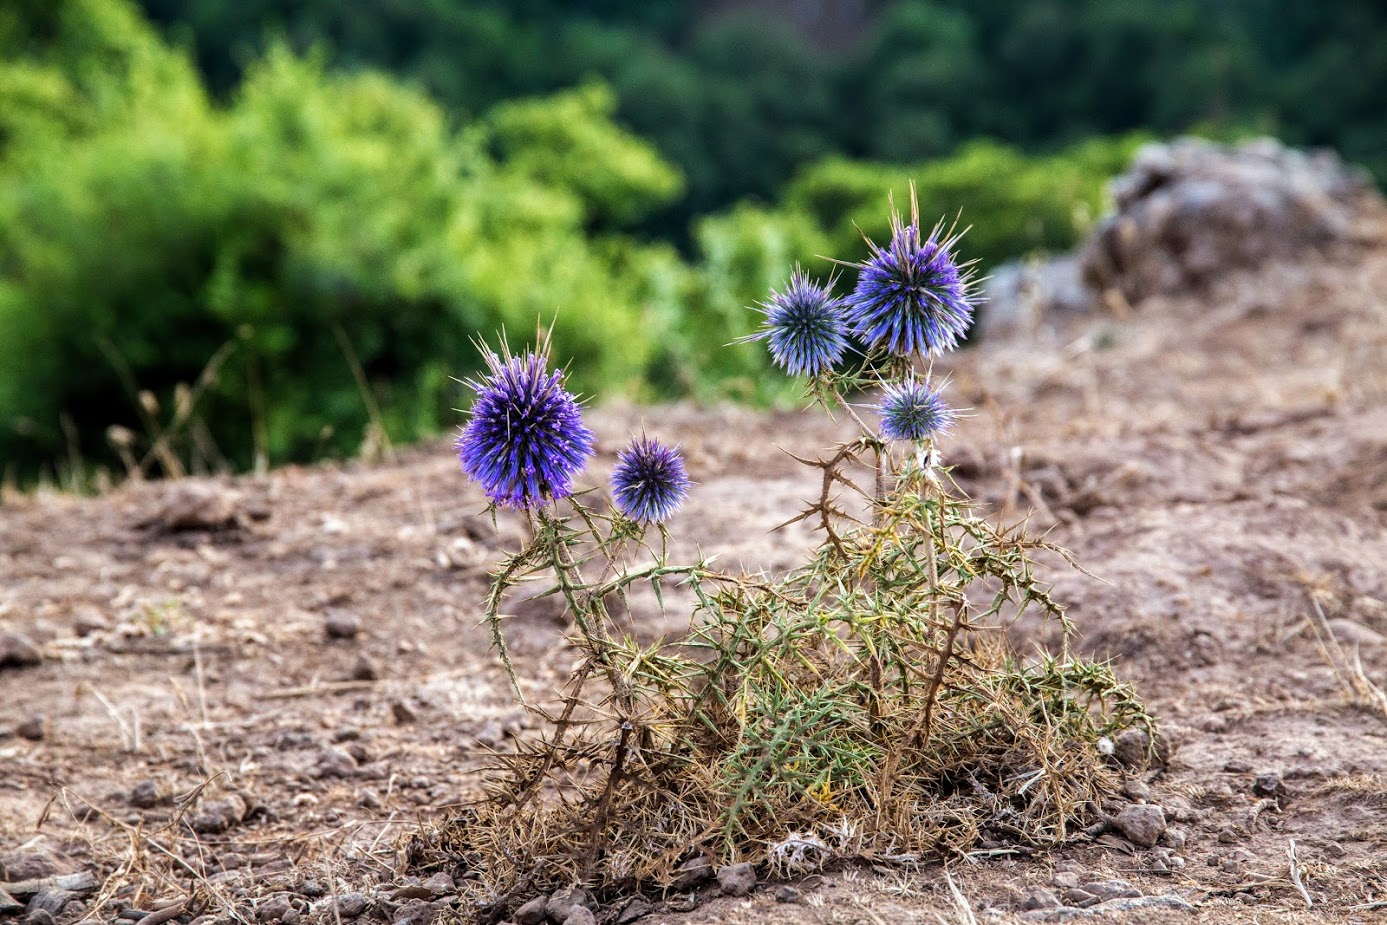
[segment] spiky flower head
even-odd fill
[[[902,381],[884,385],[882,398],[875,408],[881,419],[882,433],[889,439],[917,443],[941,435],[950,429],[957,417],[956,413],[947,406],[938,390],[933,389],[926,383],[910,377]]]
[[[833,296],[830,285],[816,283],[797,267],[783,292],[773,292],[763,307],[766,317],[763,328],[748,339],[766,339],[773,361],[789,374],[795,376],[811,376],[829,370],[841,359],[847,348],[846,323],[842,309],[842,300]]]
[[[671,516],[687,497],[690,484],[683,458],[679,451],[643,435],[635,439],[619,453],[611,478],[614,503],[618,511],[630,519],[644,523],[659,523]]]
[[[891,240],[886,248],[869,241],[870,257],[856,265],[859,273],[854,291],[845,299],[847,319],[854,333],[872,347],[899,356],[934,354],[954,348],[972,323],[975,296],[971,271],[958,263],[953,252],[958,237],[944,235],[940,224],[925,238],[921,233],[918,210],[912,189],[911,221],[907,224],[899,213],[893,210]]]
[[[492,502],[512,508],[531,508],[545,500],[569,496],[573,478],[579,474],[594,451],[595,435],[584,425],[578,400],[563,388],[561,371],[549,371],[544,355],[533,352],[514,357],[503,349],[502,354],[485,353],[490,375],[471,384],[478,394],[469,419],[455,445],[464,473],[480,484]]]

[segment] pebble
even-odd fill
[[[407,702],[401,699],[396,699],[391,702],[391,710],[394,721],[399,725],[404,725],[414,723],[417,719],[417,713],[411,708]]]
[[[329,611],[324,621],[324,629],[328,639],[353,639],[360,633],[361,627],[360,619],[352,612],[335,609]]]
[[[342,918],[353,919],[359,916],[365,911],[367,904],[366,897],[360,892],[349,892],[339,896],[337,902],[337,911]]]
[[[44,909],[34,909],[27,914],[24,920],[25,925],[55,925],[55,920],[53,914]]]
[[[320,898],[326,895],[328,891],[326,887],[319,881],[315,879],[308,879],[301,882],[297,889],[300,895],[314,899]]]
[[[1097,897],[1099,902],[1105,902],[1113,899],[1141,897],[1142,893],[1127,881],[1118,879],[1086,883],[1082,889]]]
[[[32,667],[41,663],[42,659],[41,651],[29,637],[18,633],[0,633],[0,669]]]
[[[540,925],[546,917],[547,896],[538,896],[521,905],[514,915],[514,922],[518,925]]]
[[[1138,846],[1147,848],[1154,847],[1167,828],[1163,809],[1157,804],[1133,804],[1122,809],[1113,820],[1113,825],[1127,838]]]
[[[262,904],[257,911],[257,918],[262,923],[280,922],[291,907],[287,898],[283,896],[276,896]]]
[[[628,925],[652,913],[655,909],[651,904],[641,899],[637,898],[628,903],[622,910],[615,920],[615,925]]]
[[[798,903],[802,898],[802,894],[800,890],[790,886],[786,885],[778,888],[775,894],[776,901],[782,903]]]
[[[422,884],[433,896],[440,896],[455,893],[457,888],[454,879],[445,872],[438,872],[426,879]]]
[[[1123,786],[1123,794],[1134,802],[1146,802],[1150,796],[1150,788],[1145,782],[1135,779],[1126,782]]]
[[[358,658],[352,670],[350,680],[363,681],[374,681],[380,679],[380,671],[378,665],[368,656],[362,654]]]
[[[553,922],[560,923],[566,922],[571,911],[576,908],[586,908],[591,905],[595,905],[585,890],[578,886],[554,892],[548,899],[546,903],[546,914]]]
[[[1285,794],[1286,790],[1279,774],[1272,772],[1266,772],[1256,776],[1252,788],[1254,794],[1261,797],[1279,797]]]
[[[154,807],[159,801],[160,796],[157,784],[153,779],[147,779],[136,784],[132,791],[129,799],[131,804],[138,808],[146,809]]]
[[[683,863],[677,870],[673,884],[673,888],[677,890],[687,890],[698,886],[713,878],[714,872],[712,864],[704,857],[699,856],[691,859]]]
[[[583,906],[573,906],[568,913],[562,920],[562,925],[596,925],[596,920],[592,911]]]
[[[350,753],[340,747],[334,747],[322,750],[319,754],[315,771],[316,776],[320,778],[344,778],[354,776],[357,770],[357,763]]]
[[[1026,911],[1061,908],[1061,904],[1058,898],[1052,891],[1045,889],[1036,889],[1027,895],[1021,903],[1021,909]]]
[[[224,832],[243,820],[249,812],[249,806],[243,798],[235,793],[223,799],[208,801],[203,804],[201,811],[194,816],[190,824],[194,832],[202,834],[214,834]]]
[[[1062,894],[1063,901],[1066,905],[1077,908],[1086,908],[1096,904],[1100,901],[1098,897],[1084,889],[1078,887],[1065,890]]]
[[[1249,762],[1241,759],[1234,759],[1227,762],[1224,766],[1224,771],[1230,773],[1248,773],[1252,771],[1253,767]]]
[[[16,735],[30,741],[42,741],[45,736],[45,724],[42,716],[30,718],[19,724],[15,730]]]
[[[725,893],[734,896],[745,896],[751,893],[757,881],[754,865],[748,862],[722,866],[716,874],[719,885]]]
[[[1184,847],[1188,839],[1188,834],[1184,829],[1176,827],[1170,827],[1161,837],[1161,844],[1172,849],[1178,849]]]

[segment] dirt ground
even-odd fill
[[[1387,711],[1361,679],[1387,682],[1387,251],[1359,250],[1234,275],[1206,293],[1148,301],[1129,314],[1078,320],[961,352],[947,362],[954,402],[974,409],[944,448],[962,487],[1005,520],[1027,515],[1097,577],[1057,568],[1053,577],[1089,652],[1113,659],[1179,745],[1171,763],[1129,794],[1163,806],[1170,828],[1161,846],[1145,851],[1109,832],[1042,856],[991,851],[913,872],[857,868],[811,879],[778,903],[774,883],[745,898],[715,898],[682,912],[680,895],[643,922],[955,923],[1082,920],[1140,923],[1338,923],[1387,921]],[[39,925],[165,909],[196,885],[204,904],[176,908],[185,920],[422,922],[449,903],[449,882],[412,878],[398,845],[414,827],[477,793],[477,771],[527,728],[479,621],[488,567],[520,537],[518,522],[503,517],[495,531],[444,442],[410,449],[395,464],[288,467],[266,477],[128,485],[96,499],[50,493],[6,498],[0,508],[0,875],[11,882],[68,868],[95,872],[100,889],[75,892],[55,916],[14,910]],[[815,476],[775,447],[812,454],[846,431],[812,414],[683,407],[595,411],[604,468],[633,426],[683,443],[698,488],[672,527],[687,551],[716,552],[723,567],[780,569],[795,563],[816,540],[806,527],[770,532],[813,494]],[[510,626],[518,670],[529,693],[550,696],[573,661],[549,601],[518,602]],[[1086,908],[1028,909],[1085,884],[1119,878],[1142,895]],[[1337,671],[1320,645],[1327,624],[1345,650]],[[642,634],[678,633],[677,622],[644,616]]]

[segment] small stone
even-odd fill
[[[312,899],[316,899],[327,895],[328,891],[326,887],[319,881],[315,879],[306,879],[299,884],[297,891],[300,895]]]
[[[157,805],[160,799],[157,783],[150,778],[137,784],[131,791],[130,803],[137,808],[148,809]]]
[[[421,899],[415,899],[409,901],[394,914],[392,918],[395,925],[430,925],[437,917],[439,910],[437,906]]]
[[[1114,899],[1139,897],[1143,894],[1128,881],[1117,879],[1087,883],[1082,889],[1098,897],[1100,903]]]
[[[1254,794],[1261,797],[1275,798],[1283,796],[1287,791],[1279,775],[1274,772],[1266,772],[1259,775],[1254,781],[1252,788]]]
[[[1093,894],[1084,889],[1078,887],[1065,890],[1062,894],[1064,904],[1076,908],[1086,908],[1099,903],[1099,898]]]
[[[714,874],[713,866],[706,857],[699,856],[691,859],[683,863],[677,870],[672,886],[677,890],[686,890],[694,888],[713,878]]]
[[[193,831],[202,834],[214,834],[224,832],[243,820],[249,812],[250,807],[244,799],[237,794],[232,794],[226,798],[204,802],[200,812],[190,822]]]
[[[1137,779],[1126,781],[1123,787],[1123,794],[1134,802],[1146,802],[1150,796],[1150,790],[1148,785],[1144,782]]]
[[[725,893],[734,896],[745,896],[751,893],[757,881],[754,864],[747,862],[724,866],[717,870],[717,879],[720,886]]]
[[[339,747],[325,749],[319,754],[315,773],[318,778],[345,778],[353,776],[357,773],[357,763],[350,753]]]
[[[538,896],[521,905],[514,915],[514,922],[518,925],[539,925],[546,919],[546,907],[548,899],[544,896]]]
[[[79,637],[84,638],[110,629],[110,622],[97,609],[88,607],[80,610],[74,615],[73,624],[73,632]]]
[[[651,904],[637,897],[627,904],[615,919],[615,925],[628,925],[652,913],[655,909]]]
[[[283,915],[280,921],[282,925],[298,925],[302,914],[296,909],[291,906]]]
[[[802,898],[802,892],[797,888],[786,885],[778,888],[775,894],[775,898],[777,902],[787,904],[800,902]]]
[[[1119,763],[1125,767],[1134,769],[1143,767],[1147,765],[1149,758],[1150,737],[1145,730],[1137,729],[1127,729],[1117,736],[1113,748],[1113,756]]]
[[[1054,909],[1060,908],[1062,904],[1052,891],[1045,889],[1037,889],[1029,893],[1022,902],[1021,907],[1023,911]]]
[[[291,907],[287,898],[283,896],[275,896],[260,906],[257,912],[257,917],[260,922],[266,924],[281,921]]]
[[[1252,771],[1253,767],[1249,762],[1241,759],[1234,759],[1227,762],[1224,766],[1223,771],[1230,773],[1248,773]]]
[[[15,730],[16,735],[30,741],[42,741],[45,736],[45,726],[43,717],[33,717],[19,724]]]
[[[1161,844],[1172,849],[1178,849],[1184,847],[1188,839],[1188,834],[1184,829],[1176,827],[1170,827],[1166,831],[1161,837]]]
[[[366,897],[360,892],[349,892],[339,896],[337,902],[337,911],[343,919],[353,919],[361,915],[367,907]]]
[[[414,723],[417,719],[417,715],[407,702],[401,699],[397,699],[391,702],[391,710],[393,718],[396,724],[403,725]]]
[[[351,672],[350,680],[363,681],[374,681],[380,679],[380,670],[376,663],[363,653],[358,658]]]
[[[1217,841],[1221,844],[1235,844],[1242,840],[1238,833],[1230,827],[1225,827],[1218,832]]]
[[[1079,885],[1080,878],[1077,873],[1070,871],[1059,871],[1053,877],[1051,882],[1053,886],[1061,890],[1065,890],[1075,888]]]
[[[1133,804],[1122,809],[1113,820],[1113,825],[1127,838],[1136,845],[1147,848],[1154,847],[1167,827],[1163,809],[1157,804]]]
[[[562,921],[562,925],[596,925],[596,920],[592,911],[583,906],[573,906]]]
[[[566,922],[571,911],[577,907],[587,908],[595,905],[585,890],[578,886],[554,892],[548,899],[546,903],[546,913],[549,919],[556,923],[562,923]]]
[[[45,909],[40,909],[31,910],[26,916],[24,920],[25,925],[55,925],[54,915]]]
[[[440,896],[455,893],[457,888],[453,878],[445,872],[438,872],[424,881],[422,886],[436,896]]]
[[[341,640],[354,638],[360,633],[361,627],[360,619],[352,612],[335,609],[329,611],[324,621],[324,630],[328,638]]]
[[[0,668],[20,668],[36,666],[42,662],[42,653],[32,640],[20,633],[0,633]]]

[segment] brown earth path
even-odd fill
[[[1387,713],[1354,699],[1323,656],[1309,617],[1317,606],[1369,679],[1387,687],[1387,257],[1379,249],[1235,275],[1206,293],[1147,302],[1128,318],[1087,319],[961,352],[948,362],[954,401],[975,409],[945,449],[962,486],[1005,519],[1027,514],[1101,580],[1058,568],[1053,576],[1089,651],[1113,658],[1181,744],[1169,768],[1149,780],[1149,800],[1164,807],[1173,831],[1164,847],[1143,851],[1113,837],[1039,857],[987,856],[949,865],[961,902],[938,865],[915,874],[851,869],[809,883],[799,903],[776,903],[773,889],[654,915],[645,922],[938,922],[999,921],[1194,922],[1387,922]],[[494,531],[443,443],[411,449],[395,464],[288,467],[266,477],[128,485],[96,499],[41,493],[0,504],[0,633],[24,633],[42,652],[38,666],[0,666],[0,863],[15,871],[53,849],[141,891],[118,895],[101,916],[184,895],[193,871],[215,906],[223,902],[248,921],[331,921],[332,898],[361,893],[364,922],[416,918],[434,893],[408,879],[397,845],[410,828],[475,792],[475,771],[525,727],[478,620],[488,567],[520,534],[513,518]],[[593,415],[603,448],[599,471],[633,426],[683,443],[698,488],[673,531],[727,565],[775,569],[793,564],[815,539],[806,528],[769,533],[813,493],[814,476],[772,446],[813,453],[844,431],[816,415],[679,407],[650,410],[606,408]],[[572,661],[548,602],[518,604],[511,628],[522,682],[540,697],[554,690]],[[1177,897],[1190,905],[1026,912],[1034,892],[1117,878],[1148,896]],[[1293,882],[1287,851],[1293,839],[1311,909]],[[89,892],[58,916],[75,922],[95,900]],[[679,628],[647,615],[637,627],[649,636]]]

